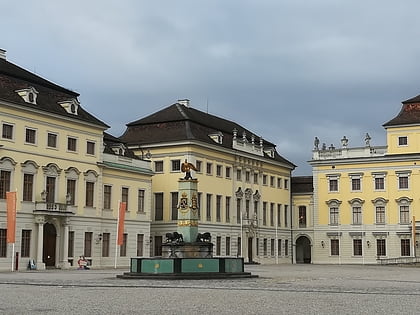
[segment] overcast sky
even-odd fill
[[[47,79],[81,94],[79,100],[83,107],[111,126],[109,133],[119,137],[125,129],[125,124],[155,112],[184,98],[190,99],[193,107],[236,122],[277,145],[278,152],[298,166],[293,175],[311,175],[311,169],[307,162],[311,157],[314,137],[318,136],[321,143],[338,145],[344,134],[349,140],[349,147],[362,146],[365,133],[370,133],[372,145],[385,145],[385,131],[381,125],[393,118],[400,110],[402,101],[420,94],[420,18],[420,0],[368,0],[226,0],[154,1],[132,0],[12,1],[0,0],[0,48],[7,50],[7,59]]]

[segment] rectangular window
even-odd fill
[[[267,256],[267,240],[265,237],[263,240],[263,255],[266,256]]]
[[[195,166],[197,170],[196,172],[201,173],[202,171],[202,161],[198,160],[196,160],[196,164]]]
[[[171,192],[171,220],[177,220],[178,218],[178,192]]]
[[[241,255],[241,237],[238,237],[237,240],[237,257],[240,257]]]
[[[93,232],[85,232],[84,243],[84,254],[82,254],[86,257],[91,257],[92,255],[92,242]]]
[[[289,180],[288,179],[284,179],[284,189],[289,189]]]
[[[351,181],[351,187],[352,191],[360,191],[361,189],[361,179],[359,178],[352,178]]]
[[[408,140],[407,136],[402,136],[398,137],[398,145],[401,146],[407,146],[408,144]]]
[[[226,237],[225,252],[226,256],[230,256],[230,237]]]
[[[400,206],[400,224],[408,224],[410,223],[409,212],[409,206]]]
[[[248,219],[250,218],[249,213],[250,215],[250,200],[245,200],[245,218]]]
[[[7,257],[7,229],[0,229],[0,257]]]
[[[222,196],[218,195],[216,197],[216,221],[219,222],[221,221],[221,202]]]
[[[241,199],[237,198],[239,199],[236,199],[237,211],[236,215],[237,217],[237,223],[241,223]]]
[[[212,175],[212,163],[206,163],[206,174],[208,175]]]
[[[55,201],[55,192],[56,178],[54,177],[47,177],[46,180],[46,184],[47,202],[50,203],[54,203]]]
[[[332,207],[328,210],[330,210],[330,225],[338,225],[339,223],[339,212],[337,207]]]
[[[145,190],[141,189],[139,189],[138,192],[138,207],[137,211],[140,213],[144,213],[145,212],[144,203],[145,194]]]
[[[385,224],[385,207],[381,206],[376,206],[376,224]]]
[[[30,253],[31,235],[32,230],[22,230],[21,245],[21,257],[30,257]]]
[[[245,180],[246,182],[250,182],[250,171],[246,171],[245,174]]]
[[[87,146],[86,153],[92,155],[96,154],[95,153],[95,142],[91,141],[87,141]]]
[[[74,231],[69,231],[68,236],[68,257],[74,257]]]
[[[267,225],[267,202],[263,202],[263,225]]]
[[[74,205],[75,203],[76,185],[76,180],[70,179],[68,179],[67,182],[66,201],[68,205]]]
[[[198,209],[197,214],[198,212],[198,218],[200,221],[201,216],[201,212],[202,198],[202,194],[203,193],[199,192],[197,194],[197,199]]]
[[[155,219],[156,221],[160,221],[163,220],[163,193],[155,193]]]
[[[353,207],[352,208],[352,219],[353,217],[352,224],[354,224],[358,225],[362,224],[362,212],[361,207],[355,206]]]
[[[237,169],[236,173],[237,173],[236,179],[239,181],[241,181],[242,171],[241,169]]]
[[[12,140],[13,138],[13,130],[14,126],[11,124],[3,123],[2,128],[2,138],[4,139],[8,139]]]
[[[156,173],[162,173],[163,171],[163,161],[155,161],[154,164],[154,168]]]
[[[299,227],[302,228],[306,228],[306,206],[299,206]]]
[[[144,239],[144,234],[137,234],[137,249],[136,253],[137,257],[139,257],[143,256]]]
[[[280,239],[278,239],[277,248],[277,254],[279,258],[281,256],[282,244],[282,240]]]
[[[353,255],[356,256],[362,256],[362,239],[353,239]]]
[[[271,239],[270,246],[270,252],[271,256],[275,256],[275,239]]]
[[[219,236],[217,236],[216,241],[216,256],[220,256],[221,254],[221,237]]]
[[[408,189],[409,186],[408,181],[408,176],[400,176],[398,177],[399,189]]]
[[[338,192],[338,179],[336,179],[330,178],[329,181],[329,191],[332,192]]]
[[[410,256],[410,246],[411,240],[409,239],[401,239],[401,256]]]
[[[112,186],[108,185],[104,185],[104,194],[103,198],[104,198],[103,204],[103,208],[106,209],[111,209],[111,200]]]
[[[263,185],[267,185],[267,175],[263,175],[262,177]]]
[[[157,256],[161,256],[162,254],[162,236],[155,236],[154,241],[154,255]]]
[[[288,205],[284,205],[284,222],[286,228],[288,225]]]
[[[331,256],[339,256],[340,252],[339,245],[339,239],[332,239],[330,240]]]
[[[280,226],[281,224],[281,204],[277,204],[277,226]]]
[[[230,221],[230,206],[231,200],[230,198],[232,197],[227,196],[225,200],[225,210],[226,222],[229,223]]]
[[[231,167],[227,167],[226,166],[225,171],[226,178],[231,178]]]
[[[211,212],[212,196],[211,194],[207,194],[206,197],[206,219],[207,221],[211,221]]]
[[[285,240],[284,245],[285,249],[284,247],[284,255],[287,256],[288,256],[289,247],[288,244],[289,243],[288,240]]]
[[[56,148],[57,146],[57,134],[52,133],[48,133],[47,136],[47,146],[51,148]]]
[[[171,171],[173,172],[177,172],[181,171],[181,163],[179,159],[175,160],[171,160]]]
[[[377,251],[376,255],[379,256],[386,256],[386,240],[384,239],[377,239],[376,242]]]
[[[121,245],[120,246],[120,257],[124,257],[127,256],[127,245],[128,235],[129,234],[125,233],[123,235],[123,241]]]
[[[217,165],[216,168],[216,176],[221,177],[222,175],[222,165]]]
[[[258,173],[254,173],[253,176],[253,180],[254,184],[258,184]]]
[[[33,199],[33,193],[34,179],[34,175],[32,174],[24,174],[23,193],[23,197],[22,195],[23,201],[32,201]]]
[[[34,144],[36,143],[36,130],[34,129],[26,128],[25,133],[25,143]]]
[[[125,187],[122,187],[121,192],[121,202],[125,202],[126,204],[126,211],[128,211],[129,207],[128,203],[129,197],[129,188]]]
[[[70,151],[75,152],[77,149],[77,140],[76,138],[68,137],[67,150]]]
[[[280,188],[278,189],[282,188],[282,179],[281,178],[277,178],[277,188]]]
[[[384,177],[375,177],[375,190],[384,190]]]
[[[270,176],[270,185],[271,187],[275,187],[275,177],[274,176]]]
[[[10,191],[11,177],[11,172],[9,171],[0,170],[0,199],[6,199],[6,192]]]
[[[93,207],[94,201],[94,182],[86,182],[86,204],[84,204],[88,207]]]
[[[275,205],[274,203],[270,203],[270,226],[274,226],[274,205]]]
[[[256,255],[259,256],[259,251],[260,247],[259,242],[259,238],[256,238]]]
[[[110,233],[103,233],[102,246],[102,257],[109,257],[110,249]]]

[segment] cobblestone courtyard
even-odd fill
[[[115,275],[120,274],[126,270],[80,270],[63,271],[59,270],[7,272],[0,273],[0,314],[199,314],[386,314],[420,314],[420,267],[330,265],[255,265],[246,267],[246,271],[259,275],[259,278],[230,280],[195,280],[191,281],[179,280],[175,281],[155,280],[131,280],[117,279]]]

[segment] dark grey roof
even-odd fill
[[[292,177],[291,182],[291,188],[292,194],[303,193],[313,193],[313,177],[311,176],[295,176],[297,177]]]
[[[162,142],[170,142],[186,140],[195,140],[218,146],[223,146],[232,150],[233,130],[236,129],[238,138],[242,137],[242,133],[245,132],[249,140],[253,133],[235,122],[212,115],[182,104],[176,103],[155,113],[143,118],[127,124],[126,130],[120,139],[130,145],[144,145]],[[223,144],[216,144],[209,136],[211,133],[223,132]],[[275,151],[274,160],[285,163],[294,169],[295,165],[281,156]],[[276,145],[263,139],[263,146],[266,148],[271,147],[275,148]],[[256,137],[255,142],[259,144],[259,138]]]
[[[420,124],[420,95],[419,95],[412,98],[402,102],[402,107],[398,115],[383,125],[384,127],[393,126],[405,125],[416,124]]]
[[[109,128],[109,126],[89,113],[79,106],[77,115],[69,113],[58,103],[63,101],[67,101],[78,98],[79,94],[73,91],[64,88],[56,84],[42,78],[4,59],[0,59],[0,100],[43,111],[57,114],[85,122],[91,123],[103,128]],[[37,97],[37,104],[26,103],[15,91],[31,87],[32,85],[39,93]]]

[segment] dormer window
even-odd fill
[[[64,101],[57,103],[60,105],[69,113],[75,115],[79,114],[78,113],[78,108],[80,104],[77,99],[72,99],[70,100]]]
[[[222,144],[223,142],[223,134],[220,132],[216,132],[218,133],[209,134],[209,137],[215,142],[219,144]]]
[[[14,91],[26,102],[32,104],[36,104],[37,96],[39,92],[33,87],[31,85],[31,87],[24,89]]]
[[[123,156],[125,155],[126,147],[122,144],[115,144],[117,145],[113,145],[111,148],[114,153],[114,154],[118,155]]]

